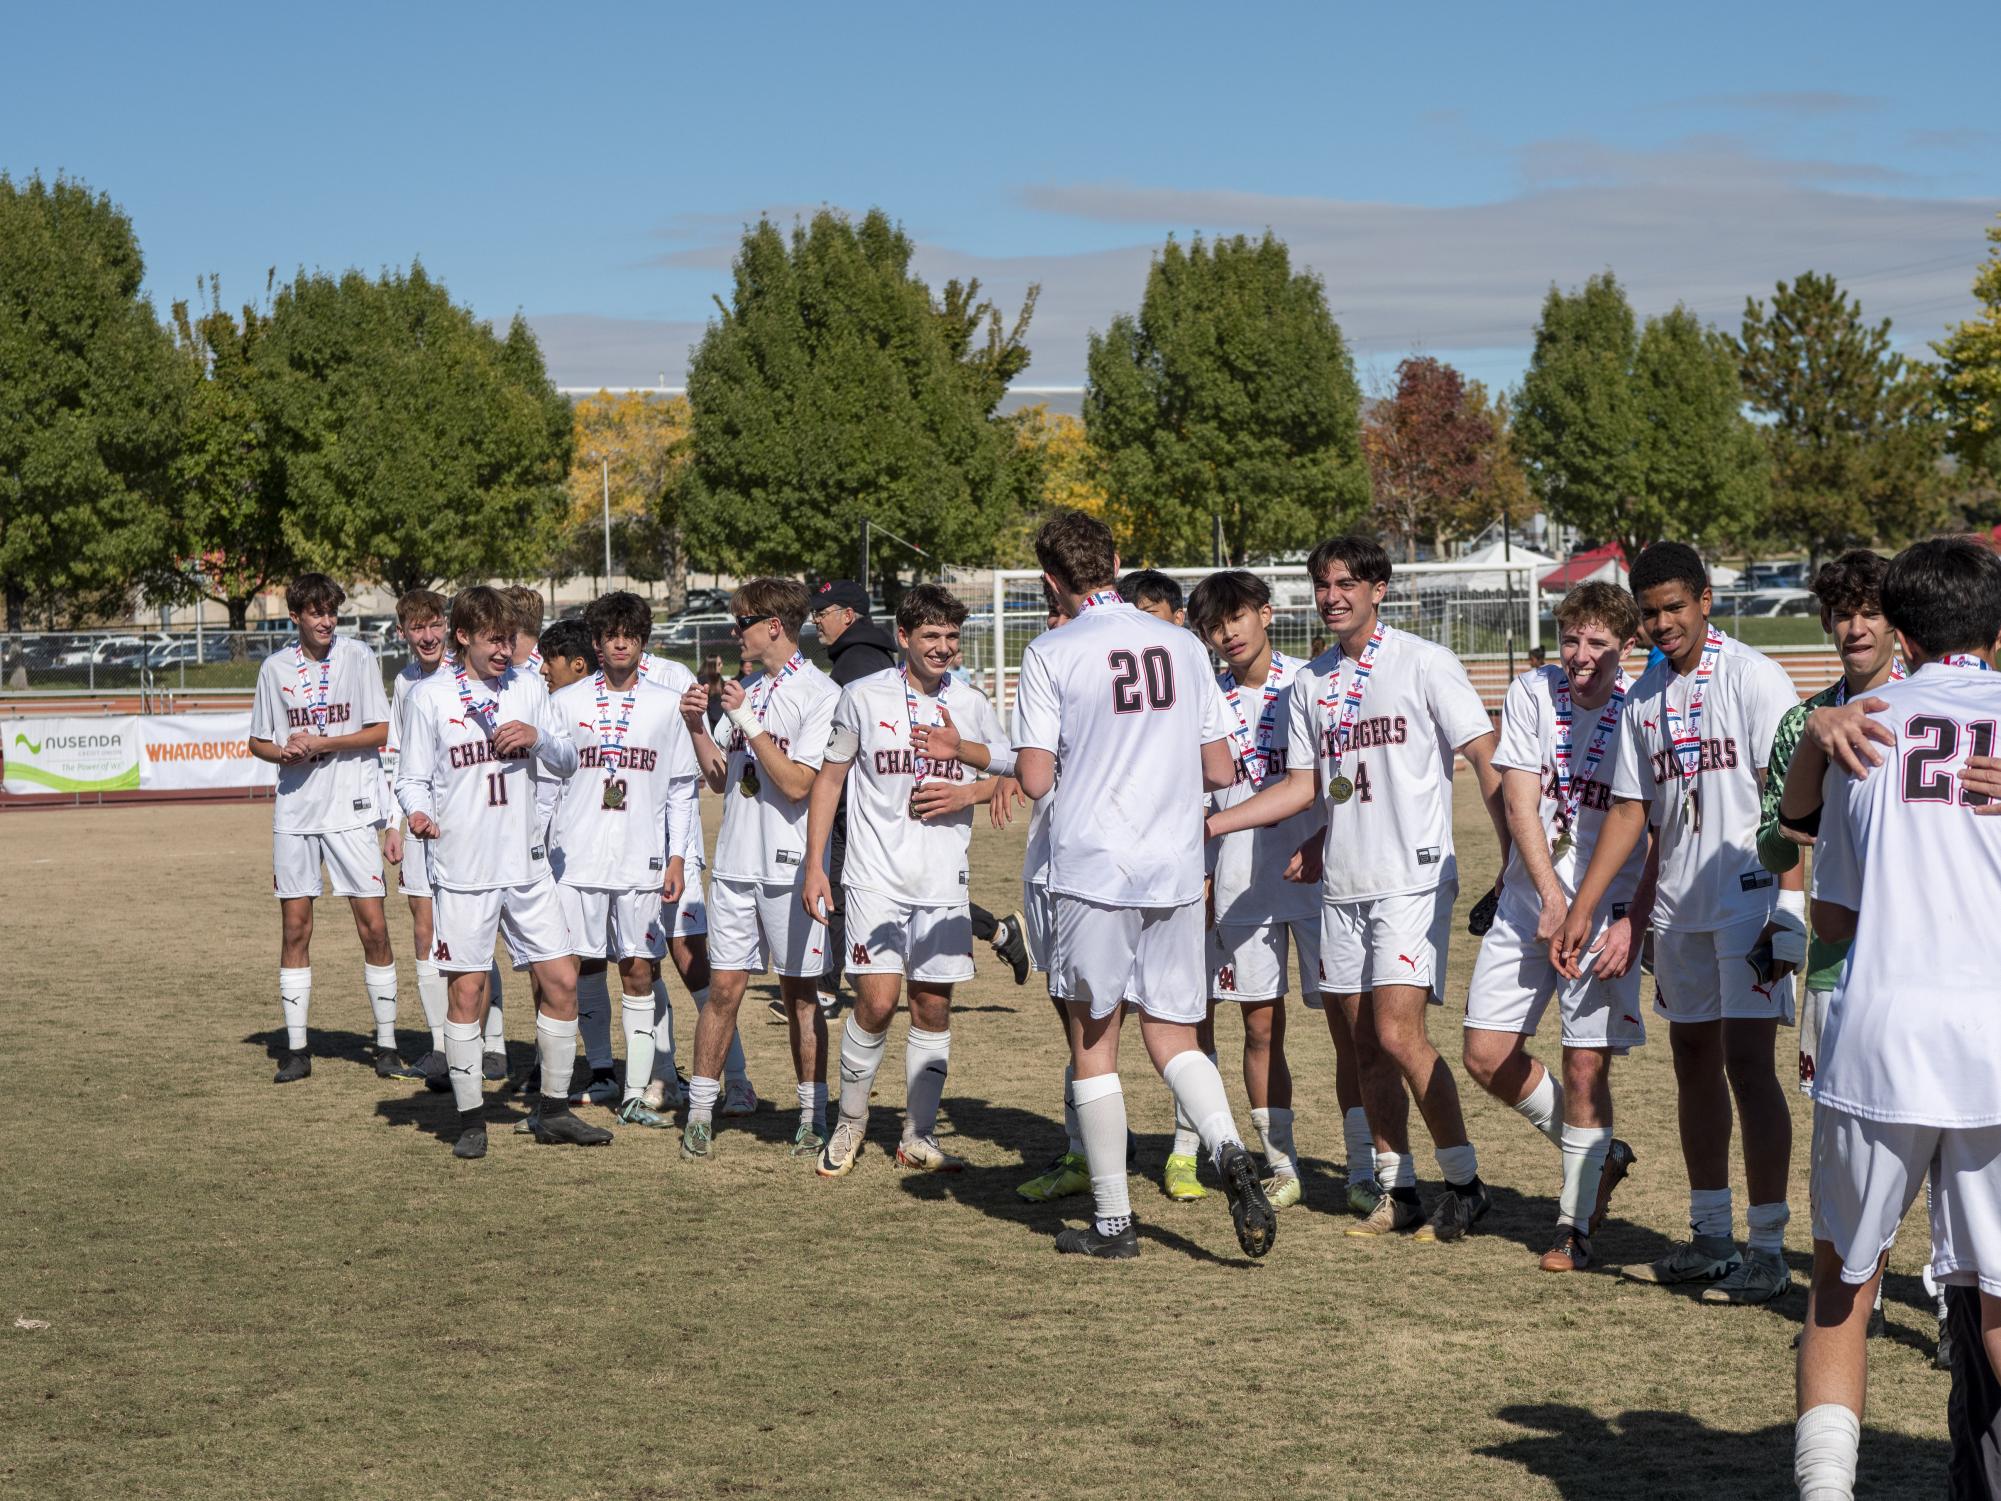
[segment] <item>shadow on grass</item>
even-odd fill
[[[1558,1404],[1503,1406],[1495,1416],[1528,1432],[1480,1449],[1482,1455],[1513,1464],[1552,1483],[1567,1501],[1599,1501],[1613,1493],[1643,1501],[1711,1501],[1721,1496],[1744,1500],[1793,1497],[1791,1424],[1781,1424],[1742,1434],[1712,1428],[1682,1412],[1630,1410],[1608,1420],[1584,1408]],[[1855,1494],[1874,1497],[1933,1496],[1941,1491],[1949,1454],[1948,1442],[1864,1429]]]

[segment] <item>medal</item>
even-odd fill
[[[1219,676],[1219,683],[1235,715],[1236,725],[1233,735],[1238,751],[1238,761],[1254,786],[1261,786],[1269,773],[1271,744],[1273,740],[1277,700],[1296,664],[1273,649],[1263,690],[1262,711],[1254,734],[1244,712],[1239,686],[1228,669]]]
[[[319,661],[319,679],[317,699],[308,693],[308,659],[301,646],[295,644],[294,648],[299,684],[299,696],[307,711],[314,733],[324,736],[327,732],[329,714],[332,647],[330,643],[327,656]]]
[[[1686,703],[1685,729],[1682,714],[1678,713],[1664,690],[1662,697],[1664,728],[1683,795],[1681,818],[1685,825],[1691,821],[1696,778],[1701,768],[1703,746],[1701,730],[1707,688],[1714,673],[1724,640],[1723,632],[1713,626],[1709,626],[1699,664],[1694,674]]]
[[[1355,783],[1348,777],[1343,775],[1333,778],[1328,785],[1328,795],[1335,804],[1346,804],[1352,797],[1355,790]]]
[[[604,674],[601,670],[594,677],[599,739],[599,761],[605,772],[601,808],[614,811],[622,809],[625,801],[625,785],[617,776],[625,764],[623,743],[627,734],[636,696],[636,687],[626,690],[617,721],[613,723],[610,712],[610,692]]]
[[[623,783],[615,780],[607,780],[603,787],[601,807],[608,810],[621,810],[625,801],[625,789]]]
[[[761,784],[754,761],[746,763],[738,785],[739,793],[746,798],[755,798],[761,790]]]
[[[1568,674],[1559,675],[1551,686],[1555,733],[1552,758],[1555,764],[1558,836],[1552,848],[1553,857],[1560,859],[1572,849],[1584,787],[1593,779],[1616,732],[1629,683],[1621,669],[1615,678],[1614,687],[1587,744],[1583,764],[1573,777],[1571,769],[1573,711]]]
[[[912,749],[913,787],[907,810],[911,819],[921,821],[921,817],[916,808],[916,793],[921,790],[932,767],[929,757],[917,754],[914,747],[918,713],[916,696],[910,684],[908,670],[906,666],[899,669],[903,684]],[[945,702],[945,683],[941,682],[936,701],[941,707]],[[942,727],[942,721],[926,724],[930,728]]]
[[[1570,830],[1566,827],[1559,835],[1552,847],[1552,857],[1559,860],[1569,853],[1574,844],[1573,838]]]
[[[1345,804],[1354,796],[1355,781],[1340,772],[1342,758],[1352,734],[1368,679],[1372,674],[1377,654],[1385,639],[1386,627],[1379,619],[1360,657],[1356,662],[1353,677],[1341,700],[1341,707],[1328,757],[1328,771],[1331,775],[1327,785],[1327,794],[1335,804]],[[1333,703],[1330,699],[1320,701],[1323,707]]]

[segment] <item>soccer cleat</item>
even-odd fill
[[[1091,1186],[1086,1159],[1082,1154],[1066,1152],[1057,1155],[1042,1173],[1016,1187],[1017,1196],[1025,1201],[1036,1203],[1047,1202],[1084,1192]]]
[[[1699,1296],[1702,1302],[1747,1305],[1768,1303],[1784,1295],[1792,1287],[1791,1275],[1781,1254],[1753,1249],[1745,1252],[1735,1268],[1701,1289]]]
[[[838,992],[830,990],[820,990],[816,995],[816,1003],[821,1012],[826,1016],[830,1018],[837,1014],[840,1006],[840,998]]]
[[[1388,1192],[1379,1190],[1376,1201],[1369,1214],[1360,1223],[1345,1228],[1345,1236],[1356,1238],[1368,1238],[1413,1231],[1425,1220],[1422,1205],[1413,1193],[1409,1198],[1399,1198]]]
[[[421,1056],[413,1066],[423,1076],[427,1089],[435,1092],[444,1092],[450,1088],[448,1067],[443,1052],[433,1049]]]
[[[1450,1185],[1435,1204],[1431,1214],[1415,1233],[1414,1240],[1426,1243],[1453,1242],[1464,1238],[1491,1207],[1491,1196],[1485,1184],[1476,1177],[1472,1186],[1474,1192],[1464,1192]]]
[[[815,1172],[823,1178],[835,1178],[848,1175],[860,1154],[865,1134],[865,1121],[840,1117],[816,1160]]]
[[[1274,1210],[1292,1207],[1300,1202],[1303,1192],[1301,1181],[1296,1174],[1269,1177],[1264,1183],[1266,1198]]]
[[[767,1003],[768,1009],[775,1018],[780,1021],[788,1021],[790,1013],[788,1006],[782,997],[774,996]]]
[[[1374,1211],[1382,1195],[1382,1191],[1374,1179],[1361,1179],[1349,1182],[1346,1187],[1346,1203],[1351,1214],[1366,1217]]]
[[[1596,1233],[1601,1226],[1608,1209],[1612,1193],[1627,1175],[1637,1160],[1634,1149],[1622,1139],[1614,1138],[1609,1145],[1602,1169],[1595,1205],[1588,1223],[1588,1233]]]
[[[503,1082],[508,1076],[508,1066],[505,1052],[498,1050],[487,1050],[483,1057],[483,1078],[489,1082]]]
[[[538,1143],[548,1145],[598,1146],[610,1143],[614,1134],[607,1129],[586,1123],[567,1110],[554,1113],[543,1112],[530,1117],[531,1134]]]
[[[1135,1259],[1140,1255],[1135,1226],[1129,1222],[1125,1228],[1111,1236],[1100,1235],[1092,1222],[1080,1227],[1065,1228],[1055,1239],[1055,1249],[1062,1254],[1078,1254],[1099,1259],[1116,1260]]]
[[[920,1137],[905,1137],[896,1149],[895,1160],[900,1166],[926,1172],[939,1173],[958,1173],[963,1171],[966,1165],[965,1159],[944,1152],[933,1135]]]
[[[1207,1197],[1207,1191],[1197,1180],[1198,1160],[1191,1154],[1172,1154],[1167,1158],[1163,1178],[1163,1188],[1168,1198],[1177,1202],[1191,1202]]]
[[[617,1119],[626,1124],[657,1129],[671,1129],[672,1123],[669,1118],[647,1107],[640,1096],[623,1101],[617,1112]]]
[[[295,1082],[311,1075],[312,1069],[310,1056],[304,1051],[288,1052],[274,1076],[273,1083],[280,1084]]]
[[[393,1049],[385,1049],[377,1047],[374,1056],[374,1070],[379,1079],[416,1079],[425,1077],[420,1070],[404,1062]]]
[[[796,1130],[790,1152],[791,1157],[816,1156],[825,1145],[825,1138],[811,1126],[802,1123]]]
[[[588,1083],[573,1102],[610,1107],[621,1097],[621,1087],[612,1070],[594,1070]]]
[[[720,1113],[726,1117],[737,1117],[753,1115],[762,1108],[762,1103],[747,1077],[729,1082],[726,1087]]]
[[[1726,1236],[1708,1236],[1697,1234],[1654,1262],[1625,1267],[1621,1274],[1630,1280],[1666,1285],[1716,1282],[1733,1272],[1741,1263],[1741,1257],[1733,1240]]]
[[[687,1161],[708,1162],[713,1161],[716,1154],[713,1139],[713,1128],[711,1122],[691,1119],[684,1127],[680,1149],[682,1158]]]
[[[1025,941],[1025,921],[1022,913],[1015,912],[999,920],[991,945],[996,954],[1011,967],[1017,987],[1025,984],[1030,968],[1030,960]]]
[[[665,1082],[655,1078],[647,1084],[640,1098],[641,1102],[647,1109],[657,1112],[666,1110]]]
[[[1566,1223],[1559,1223],[1551,1249],[1542,1254],[1540,1268],[1546,1272],[1557,1273],[1581,1271],[1591,1266],[1593,1258],[1588,1237],[1584,1232]]]
[[[1257,1177],[1252,1158],[1240,1143],[1226,1142],[1216,1167],[1222,1179],[1239,1245],[1246,1255],[1259,1259],[1267,1254],[1275,1242],[1277,1226],[1276,1215]]]
[[[482,1122],[467,1126],[462,1130],[453,1147],[454,1156],[460,1159],[471,1160],[483,1158],[487,1151],[487,1128]]]

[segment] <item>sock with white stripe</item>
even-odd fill
[[[1215,1061],[1199,1050],[1191,1048],[1171,1058],[1162,1070],[1162,1077],[1175,1096],[1178,1111],[1194,1123],[1203,1146],[1208,1149],[1212,1163],[1218,1163],[1224,1146],[1241,1143],[1218,1068]]]
[[[935,1136],[937,1116],[949,1069],[951,1034],[949,1029],[935,1032],[913,1026],[907,1029],[905,1054],[906,1076],[906,1115],[904,1131],[906,1138]]]
[[[545,1111],[566,1109],[568,1104],[568,1086],[577,1053],[579,1025],[575,1018],[559,1019],[537,1012],[536,1027],[541,1077],[540,1108]]]
[[[887,1030],[872,1034],[861,1028],[854,1014],[850,1011],[843,1028],[839,1059],[840,1072],[839,1111],[843,1120],[866,1120],[874,1079],[883,1059]]]
[[[311,1000],[312,972],[311,967],[279,969],[279,985],[282,1017],[287,1036],[287,1048],[293,1052],[304,1052],[308,1045],[308,1020]]]
[[[1561,1127],[1562,1179],[1559,1221],[1585,1231],[1595,1207],[1604,1163],[1613,1136],[1612,1127],[1586,1127],[1566,1125]]]
[[[396,966],[393,962],[383,967],[364,963],[364,980],[374,1022],[375,1046],[393,1052],[396,1047],[395,1026],[398,1008],[398,978]]]
[[[1539,1081],[1523,1099],[1515,1103],[1513,1108],[1558,1148],[1562,1148],[1563,1090],[1548,1067],[1541,1067]]]
[[[415,964],[417,984],[420,1004],[431,1033],[432,1051],[443,1052],[444,1030],[448,999],[448,984],[435,962],[428,959],[418,959]]]
[[[1126,1168],[1127,1119],[1120,1080],[1115,1072],[1075,1081],[1071,1091],[1081,1129],[1094,1198],[1096,1228],[1101,1235],[1119,1234],[1132,1223]]]
[[[482,1093],[481,1023],[448,1021],[443,1026],[444,1053],[456,1107],[461,1113],[480,1108]]]
[[[626,1054],[623,1100],[629,1101],[640,1098],[651,1075],[656,1043],[652,997],[650,993],[631,995],[622,992],[620,1009]]]

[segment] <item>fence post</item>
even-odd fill
[[[992,666],[993,678],[991,699],[997,713],[1002,711],[1005,677],[1004,653],[1005,649],[1005,634],[1004,619],[1005,593],[1002,570],[995,568],[992,572],[993,640]]]

